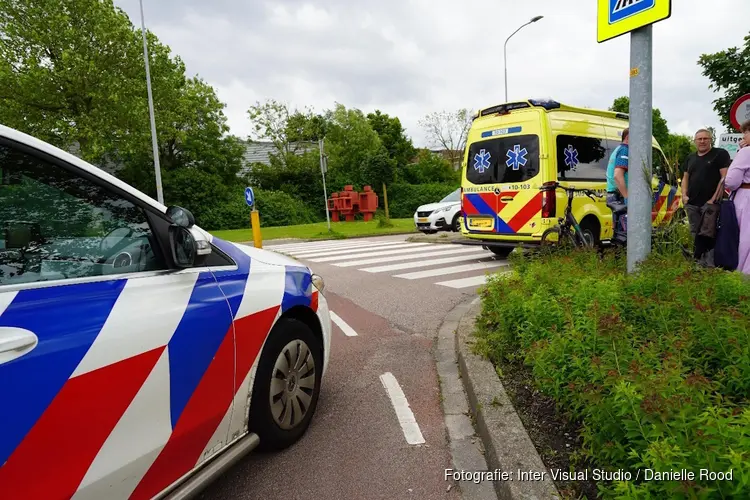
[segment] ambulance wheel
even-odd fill
[[[514,249],[513,247],[489,247],[489,250],[496,256],[502,259],[503,259],[507,258]]]
[[[307,430],[315,412],[320,393],[323,364],[323,351],[321,342],[306,324],[296,319],[282,318],[272,330],[261,355],[255,379],[249,416],[250,431],[256,433],[260,439],[258,451],[273,451],[285,449],[297,442]]]
[[[461,223],[460,214],[456,214],[453,220],[452,225],[452,230],[455,232],[460,232],[461,230]]]

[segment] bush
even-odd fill
[[[399,183],[387,186],[387,190],[389,205],[389,216],[393,218],[411,218],[419,205],[437,202],[452,192],[460,187],[458,183],[434,184],[425,184],[415,185]],[[382,193],[378,193],[379,199],[379,205],[383,206]]]
[[[743,274],[700,269],[674,252],[653,252],[637,274],[626,274],[624,257],[583,252],[513,257],[514,273],[491,278],[483,294],[483,309],[477,321],[478,346],[496,363],[522,361],[529,365],[538,389],[555,400],[574,420],[582,423],[583,456],[602,469],[631,471],[634,481],[603,484],[602,496],[622,498],[703,498],[750,497],[750,485],[745,480],[750,469],[750,287]],[[661,472],[686,470],[695,473],[693,481],[644,480],[645,469]],[[701,468],[713,473],[733,470],[733,481],[712,481],[700,477]]]

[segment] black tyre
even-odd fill
[[[492,246],[488,248],[494,255],[503,259],[507,258],[514,249],[513,247],[496,247]]]
[[[455,216],[452,223],[452,230],[455,232],[460,232],[461,230],[461,224],[460,213],[459,213],[455,215]]]
[[[283,318],[275,326],[265,346],[257,369],[249,415],[250,431],[258,434],[260,441],[258,449],[264,451],[272,451],[284,449],[297,442],[306,431],[315,412],[320,392],[323,363],[323,355],[321,342],[307,325],[296,319]]]
[[[588,228],[582,227],[580,235],[583,239],[582,246],[585,248],[593,248],[596,242],[595,237],[592,230]],[[578,242],[579,246],[582,242]]]

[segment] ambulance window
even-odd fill
[[[567,135],[558,135],[556,140],[558,173],[559,180],[582,180],[601,181],[606,180],[606,173],[610,151],[608,149],[607,141],[599,138]]]
[[[511,137],[496,138],[473,143],[469,148],[467,171],[467,180],[474,184],[487,184],[521,182],[532,178],[539,173],[539,140],[537,135],[520,135]]]
[[[674,183],[674,175],[670,174],[672,169],[669,168],[668,163],[661,151],[654,147],[652,150],[652,174],[658,179],[668,184]]]

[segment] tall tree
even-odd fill
[[[379,110],[367,115],[367,119],[374,130],[375,130],[388,153],[389,157],[393,160],[398,168],[403,168],[413,160],[416,154],[416,151],[411,140],[406,134],[398,117],[391,117],[387,114],[383,113]]]
[[[447,111],[435,112],[429,114],[420,120],[420,124],[426,132],[428,140],[432,146],[442,148],[446,151],[446,155],[454,168],[460,165],[466,145],[468,134],[472,121],[472,117],[471,112],[467,109],[461,109],[451,112]]]
[[[698,64],[702,69],[702,75],[710,79],[709,89],[719,92],[722,96],[713,101],[714,108],[727,131],[734,131],[730,119],[730,111],[733,104],[738,98],[750,91],[750,34],[744,37],[744,46],[731,48],[711,54],[704,54],[699,57]]]
[[[78,154],[88,160],[97,162],[115,152],[123,154],[136,153],[151,145],[141,36],[122,10],[114,7],[111,0],[0,0],[0,120],[10,126],[31,134],[65,149],[78,148]],[[148,34],[152,81],[158,126],[173,123],[169,103],[177,101],[186,83],[183,64],[179,58],[171,58],[169,48],[159,43],[155,36]]]
[[[358,109],[347,109],[344,105],[337,103],[334,109],[327,112],[327,119],[330,124],[326,137],[326,149],[329,156],[329,164],[332,186],[339,186],[346,184],[360,185],[374,181],[366,175],[372,158],[382,151],[383,145],[378,135],[372,127],[364,114]],[[380,165],[376,170],[382,170]]]
[[[659,144],[663,147],[669,140],[669,131],[666,119],[663,118],[661,112],[658,108],[653,108],[652,113],[652,133]],[[616,112],[629,114],[629,97],[625,96],[622,96],[615,99],[612,106],[609,109]]]

